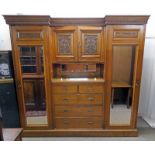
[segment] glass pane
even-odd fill
[[[44,80],[24,80],[24,93],[25,107],[26,115],[27,125],[43,125],[47,124],[47,115],[46,110],[45,95],[45,91]]]
[[[24,73],[39,74],[43,73],[43,51],[41,46],[21,46],[20,49],[20,60],[22,72],[24,75]]]
[[[112,93],[111,100],[110,120],[110,124],[113,125],[130,125],[131,114],[132,100],[132,92],[133,80],[133,76],[135,60],[136,47],[131,45],[132,46],[126,45],[128,46],[121,45],[119,46],[113,46],[112,59],[112,82],[111,95]]]

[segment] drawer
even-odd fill
[[[55,121],[56,128],[60,129],[64,129],[75,128],[73,129],[77,128],[75,129],[80,128],[103,128],[103,118],[99,117],[94,117],[88,118],[90,117],[84,118],[65,118],[57,117]]]
[[[53,97],[53,103],[56,104],[74,104],[72,105],[79,104],[103,104],[103,95],[101,94],[54,94]]]
[[[53,104],[77,104],[77,95],[75,94],[54,94],[53,97]]]
[[[80,94],[78,98],[78,104],[103,104],[103,94]]]
[[[82,84],[84,85],[79,85],[79,92],[82,93],[103,93],[104,89],[104,86],[101,84]]]
[[[52,92],[55,93],[76,93],[78,89],[77,90],[77,85],[53,85],[52,88]]]
[[[55,106],[55,116],[58,117],[74,117],[89,116],[102,116],[103,114],[103,106],[99,105],[96,106],[92,105],[94,106],[88,105],[90,106],[80,105],[81,106],[76,105],[72,106],[73,105],[70,105],[66,106]]]

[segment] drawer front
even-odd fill
[[[74,117],[89,116],[102,116],[103,114],[103,107],[101,106],[72,106],[68,105],[70,106],[55,106],[55,116],[58,117]]]
[[[77,91],[77,85],[53,85],[52,89],[53,93],[76,93]]]
[[[61,129],[76,128],[76,129],[79,128],[103,128],[103,119],[101,117],[83,118],[62,118],[57,117],[55,121],[56,121],[55,124],[56,124],[56,128]]]
[[[80,94],[78,98],[78,103],[81,104],[103,104],[103,95],[101,94]]]
[[[74,104],[72,105],[79,104],[103,104],[103,95],[101,94],[54,94],[53,97],[53,103],[56,104]]]
[[[77,95],[73,94],[63,94],[65,95],[61,94],[54,94],[53,97],[53,104],[77,104]]]
[[[86,84],[84,85],[79,85],[79,92],[82,93],[103,93],[104,89],[104,87],[101,83],[100,85],[98,84],[93,85],[95,84],[88,84],[90,85]]]

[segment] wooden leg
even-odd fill
[[[114,98],[114,88],[112,88],[112,92],[111,99],[111,105],[112,109],[114,105],[114,100],[113,102]]]
[[[132,88],[128,88],[127,100],[126,101],[127,108],[130,108],[130,89]]]

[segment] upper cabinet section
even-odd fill
[[[80,62],[81,61],[101,61],[102,59],[103,54],[103,50],[102,45],[103,45],[103,41],[102,37],[103,39],[102,27],[90,27],[86,26],[88,27],[81,27],[77,28],[79,29],[79,37],[78,35],[79,39],[79,48],[78,53]]]
[[[100,61],[101,59],[101,55],[103,54],[102,45],[102,27],[84,26],[65,26],[61,27],[52,27],[51,50],[52,48],[52,59],[54,62],[57,61]]]
[[[76,27],[72,26],[67,26],[65,27],[58,27],[52,28],[52,37],[51,41],[52,45],[52,54],[53,61],[76,61],[77,59],[77,32]]]

